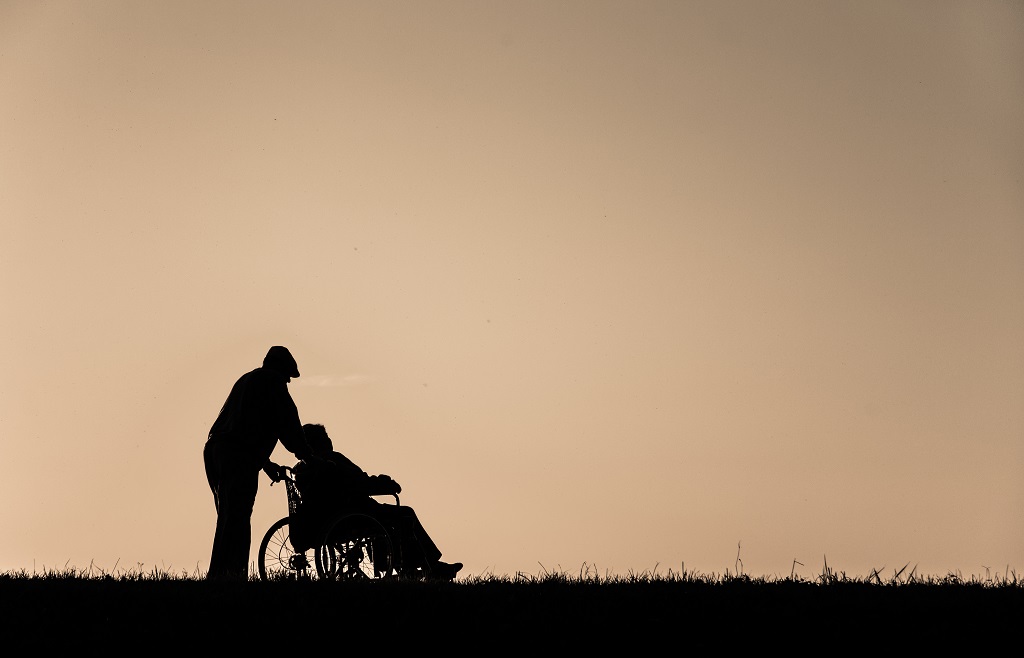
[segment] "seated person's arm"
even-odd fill
[[[384,474],[369,476],[369,491],[368,495],[393,495],[401,493],[401,486],[388,475]]]

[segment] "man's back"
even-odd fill
[[[251,455],[261,463],[270,457],[278,437],[291,452],[304,443],[297,408],[288,391],[286,381],[280,374],[261,366],[243,375],[234,384],[210,431],[210,437],[234,446]]]

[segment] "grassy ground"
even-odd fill
[[[388,654],[421,646],[461,653],[525,651],[542,655],[554,650],[696,650],[707,653],[776,648],[802,654],[843,649],[944,648],[960,637],[974,651],[1019,641],[1019,623],[1024,613],[1024,584],[1014,573],[992,579],[906,576],[854,578],[827,572],[815,579],[758,579],[742,575],[646,574],[600,577],[588,574],[545,573],[539,576],[473,577],[450,583],[368,582],[262,582],[210,583],[188,574],[122,572],[115,574],[73,571],[0,574],[0,623],[5,649],[94,649],[114,652],[227,648],[262,653],[319,651],[331,643],[382,648]]]

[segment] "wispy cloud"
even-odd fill
[[[333,387],[354,386],[369,380],[369,376],[358,374],[352,374],[348,375],[303,375],[299,378],[292,381],[292,385],[302,386],[323,387]]]

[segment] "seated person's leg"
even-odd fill
[[[399,542],[405,566],[415,568],[427,567],[441,558],[441,553],[427,533],[418,519],[413,508],[406,506],[383,504],[378,503],[373,512],[381,522],[388,526]]]

